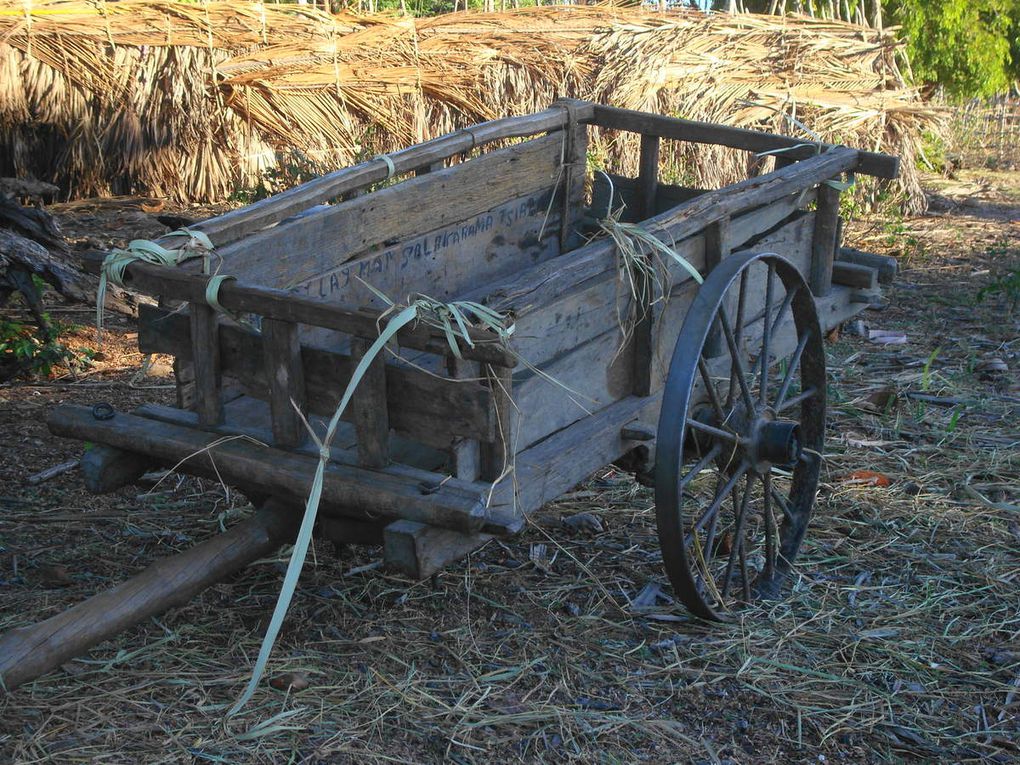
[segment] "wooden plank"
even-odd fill
[[[486,366],[483,370],[489,387],[492,403],[492,410],[496,423],[496,438],[480,443],[480,476],[482,480],[495,481],[502,477],[510,466],[510,458],[514,445],[515,437],[511,423],[511,408],[513,404],[514,386],[511,369]]]
[[[564,177],[562,186],[559,248],[561,252],[566,252],[578,246],[583,241],[581,228],[585,209],[585,192],[588,145],[588,126],[578,121],[580,111],[588,109],[590,105],[571,99],[565,99],[555,103],[568,111],[568,123],[561,132],[566,141],[563,168]]]
[[[303,442],[308,436],[298,411],[307,412],[304,373],[297,324],[268,319],[264,319],[261,324],[265,377],[268,382],[268,397],[272,412],[273,444],[281,448],[292,448]]]
[[[218,316],[212,307],[201,303],[192,303],[189,307],[191,334],[191,359],[193,366],[195,393],[195,408],[201,423],[208,425],[218,424],[222,419],[222,399],[218,325]]]
[[[422,580],[436,573],[451,563],[456,561],[485,545],[494,536],[483,533],[465,534],[409,521],[401,520],[390,524],[383,530],[383,541],[384,561],[387,567],[416,580]]]
[[[682,206],[651,218],[643,225],[650,233],[673,245],[701,234],[705,227],[725,217],[734,217],[799,193],[853,165],[856,155],[853,150],[838,148],[774,173],[745,180],[724,189],[707,193]],[[491,298],[489,305],[499,311],[514,310],[519,314],[543,306],[553,308],[560,297],[588,281],[616,268],[616,253],[614,244],[604,237],[572,252],[569,258],[560,258],[534,267],[504,282],[489,285],[484,289]]]
[[[265,230],[218,250],[223,272],[237,275],[250,283],[290,289],[326,272],[333,272],[345,263],[378,247],[391,253],[388,242],[397,242],[478,217],[470,228],[488,230],[493,224],[488,212],[509,201],[555,187],[561,168],[563,138],[557,133],[480,155],[472,160],[369,193],[301,218]],[[396,252],[397,265],[407,267],[420,261],[404,246]]]
[[[665,138],[718,145],[755,152],[770,151],[777,149],[788,149],[782,156],[786,159],[807,159],[822,149],[831,149],[832,145],[812,142],[804,138],[785,136],[716,124],[650,114],[642,112],[597,104],[594,108],[594,123],[600,127],[656,135]],[[860,152],[856,168],[857,172],[882,178],[896,179],[899,174],[899,158],[885,154],[869,152]]]
[[[389,419],[388,415],[385,361],[385,354],[380,354],[369,365],[350,401],[351,412],[357,435],[357,445],[360,464],[366,467],[378,468],[386,465],[388,461]],[[372,343],[362,338],[351,338],[351,361],[355,366],[361,362]]]
[[[305,298],[279,289],[242,284],[235,280],[227,280],[220,285],[218,299],[221,306],[235,314],[254,314],[259,316],[331,329],[374,340],[378,336],[381,311]],[[132,289],[168,300],[205,304],[205,295],[208,277],[155,265],[134,261],[126,267],[125,282]],[[465,358],[500,366],[514,367],[516,361],[490,332],[470,328],[470,334],[475,346],[461,349],[461,355]],[[402,329],[396,337],[401,346],[444,356],[453,355],[442,331],[419,323]]]
[[[842,246],[836,253],[836,261],[860,265],[875,269],[878,274],[879,283],[891,283],[898,274],[898,260],[894,257],[880,255]]]
[[[821,184],[818,189],[812,252],[812,263],[808,281],[814,296],[825,296],[831,287],[832,269],[835,251],[838,246],[837,237],[840,191],[826,184]]]
[[[354,166],[329,173],[268,198],[197,224],[194,228],[205,232],[219,248],[260,229],[274,224],[309,207],[337,197],[343,193],[384,181],[389,175],[389,165],[381,159],[372,159]],[[526,137],[561,128],[568,123],[568,116],[562,107],[552,107],[539,113],[496,120],[453,132],[429,141],[389,154],[396,175],[400,175],[444,160],[465,151],[504,139]],[[594,111],[590,104],[578,104],[577,118],[585,122],[592,118]],[[178,247],[179,239],[164,236],[159,243],[168,247]]]
[[[54,435],[83,439],[142,454],[163,464],[176,465],[180,472],[216,478],[249,490],[303,502],[307,497],[317,462],[315,457],[258,445],[242,439],[223,439],[217,434],[122,413],[109,420],[96,420],[88,407],[63,405],[53,409],[47,423]],[[330,462],[325,470],[322,491],[322,506],[335,514],[361,518],[404,518],[465,531],[480,531],[486,522],[485,490],[471,492],[443,481],[443,476],[434,475],[434,484],[426,489],[413,477]]]
[[[399,432],[440,448],[447,448],[456,436],[489,440],[496,438],[496,426],[488,387],[475,381],[453,384],[411,367],[388,362],[385,366],[386,382],[386,401],[390,426]],[[307,412],[329,416],[334,412],[354,367],[349,356],[307,347],[300,347]],[[258,337],[237,327],[222,325],[220,329],[220,362],[222,373],[243,386],[247,394],[261,400],[269,400],[270,394],[266,374],[263,344]],[[167,353],[189,362],[192,353],[187,320],[182,316],[144,305],[139,312],[139,348],[144,353]],[[344,420],[350,421],[352,415],[347,413]]]
[[[878,271],[868,266],[845,262],[836,261],[832,267],[832,283],[867,290],[874,290],[878,288]]]
[[[389,308],[372,288],[397,301],[405,300],[409,294],[421,293],[445,302],[459,298],[466,289],[504,277],[560,254],[559,242],[560,211],[551,205],[553,191],[551,187],[516,198],[482,213],[429,231],[417,232],[409,238],[387,240],[385,247],[374,252],[348,260],[342,257],[331,260],[327,270],[310,278],[296,277],[291,286],[294,292],[303,296],[364,307]]]

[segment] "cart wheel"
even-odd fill
[[[676,594],[695,615],[708,620],[725,621],[742,605],[779,594],[804,537],[817,488],[824,435],[826,373],[821,331],[813,297],[796,267],[778,255],[766,253],[726,258],[705,280],[689,309],[674,350],[664,391],[656,441],[655,484],[657,526],[664,563]]]

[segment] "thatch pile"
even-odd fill
[[[220,199],[254,182],[275,165],[303,164],[317,170],[339,166],[477,121],[543,108],[558,95],[591,98],[617,105],[782,132],[799,131],[782,114],[792,115],[829,140],[901,154],[907,172],[904,187],[915,205],[920,198],[911,167],[918,130],[935,119],[905,84],[896,66],[897,44],[891,35],[835,22],[768,16],[684,13],[661,14],[614,6],[537,8],[497,14],[452,14],[424,19],[326,14],[300,6],[213,3],[191,4],[146,0],[90,4],[67,0],[29,4],[0,0],[0,150],[10,154],[8,172],[33,173],[59,181],[72,195],[133,191],[193,200]],[[679,147],[675,159],[685,181],[701,186],[719,185],[747,174],[747,158],[708,147]],[[635,145],[605,140],[599,150],[614,159],[632,162]]]

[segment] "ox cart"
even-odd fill
[[[610,463],[626,465],[654,487],[662,561],[677,598],[702,619],[724,620],[749,601],[779,593],[805,535],[819,478],[826,414],[825,334],[872,303],[894,262],[840,247],[839,196],[853,172],[894,179],[897,159],[854,149],[569,100],[539,113],[481,124],[322,177],[198,225],[215,250],[172,268],[135,259],[123,268],[122,283],[161,302],[140,312],[139,349],[176,357],[178,407],[147,405],[130,412],[62,405],[48,419],[53,434],[92,442],[82,461],[87,487],[101,493],[127,485],[155,466],[220,479],[264,507],[254,518],[193,550],[128,591],[106,593],[104,625],[81,627],[86,611],[66,612],[47,631],[48,650],[59,660],[214,581],[289,538],[322,450],[310,436],[334,410],[356,366],[365,368],[332,446],[323,478],[317,530],[333,540],[381,545],[386,564],[412,577],[426,577],[496,537],[520,532],[526,516]],[[670,185],[659,174],[663,141],[697,141],[749,152],[750,178],[716,191]],[[423,294],[439,305],[474,300],[513,326],[513,334],[495,333],[478,321],[453,340],[436,322],[413,322],[397,332],[384,355],[365,356],[394,309]],[[592,170],[587,156],[593,131],[640,134],[637,177]],[[0,642],[0,668],[9,687],[40,669],[12,668],[10,635]],[[195,233],[181,232],[160,242],[170,250],[195,246]],[[25,662],[27,632],[16,647]]]

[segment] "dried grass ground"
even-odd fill
[[[786,601],[750,611],[739,624],[716,628],[697,623],[655,586],[663,583],[650,492],[609,470],[542,512],[519,539],[491,545],[430,581],[414,583],[373,567],[378,551],[315,547],[272,662],[273,675],[297,671],[311,681],[308,689],[288,694],[266,686],[242,715],[224,724],[223,705],[234,700],[246,679],[279,586],[284,557],[261,561],[236,578],[0,700],[0,759],[18,762],[564,762],[1016,762],[1020,754],[1020,331],[1000,295],[975,304],[977,291],[1006,269],[1020,267],[1020,174],[982,172],[935,184],[932,212],[921,218],[855,221],[850,236],[863,247],[900,253],[904,269],[883,310],[863,315],[870,328],[903,331],[906,345],[879,346],[846,332],[829,347],[833,394],[826,473],[794,590]],[[249,510],[239,498],[193,479],[97,498],[86,494],[74,472],[33,488],[24,477],[76,454],[77,445],[49,436],[42,420],[58,401],[112,401],[121,408],[170,396],[162,378],[131,384],[136,368],[128,326],[115,326],[115,337],[95,372],[83,377],[0,387],[0,626],[3,630],[53,614],[136,571],[151,560],[191,545]],[[576,532],[560,520],[585,511],[600,521],[603,532]],[[874,470],[891,480],[887,488],[845,480],[858,470]]]

